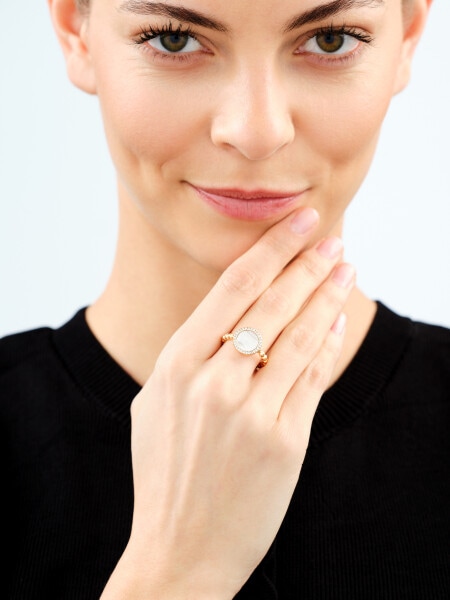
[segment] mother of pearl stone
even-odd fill
[[[262,337],[260,333],[255,329],[246,327],[237,330],[234,334],[233,342],[236,349],[240,352],[244,354],[254,354],[258,352],[261,348],[262,344]]]

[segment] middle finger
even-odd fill
[[[233,331],[243,327],[255,328],[261,333],[263,341],[262,350],[266,351],[273,343],[288,324],[296,317],[311,295],[328,276],[342,255],[342,240],[337,237],[331,237],[323,240],[314,247],[303,253],[288,265],[284,270],[262,294],[237,323]],[[233,370],[236,375],[243,377],[254,370],[260,359],[258,354],[249,357],[243,356],[234,348],[233,343],[227,343],[211,360],[227,358],[227,362]]]

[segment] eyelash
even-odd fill
[[[362,33],[358,31],[355,27],[349,27],[344,24],[343,26],[337,27],[331,25],[327,27],[323,27],[315,31],[307,37],[310,39],[319,35],[329,34],[340,35],[349,35],[363,42],[368,43],[374,41],[371,35],[367,33]]]
[[[308,34],[307,41],[315,38],[321,35],[326,35],[349,36],[362,43],[369,45],[375,40],[370,34],[362,32],[355,28],[343,24],[342,26],[336,27],[332,25],[320,28]],[[316,61],[323,63],[334,64],[342,64],[352,60],[358,55],[362,48],[358,46],[356,49],[346,54],[340,55],[333,53],[328,54],[310,53]],[[307,54],[309,53],[300,51],[296,54]]]
[[[198,42],[198,39],[196,35],[189,26],[178,25],[175,29],[170,21],[167,25],[166,25],[160,26],[150,26],[141,29],[138,39],[134,41],[138,45],[143,45],[152,40],[164,34],[171,34],[186,35]],[[158,58],[167,59],[174,61],[187,61],[192,60],[191,53],[171,53],[159,52],[158,50],[148,46],[144,50],[153,52]]]
[[[143,45],[152,40],[164,34],[173,34],[186,35],[194,40],[198,42],[198,38],[189,25],[185,26],[179,25],[175,28],[170,21],[167,25],[157,26],[149,26],[146,28],[142,28],[138,37],[134,42],[138,45]],[[308,34],[307,41],[315,38],[321,35],[347,35],[364,44],[371,44],[374,39],[370,34],[359,31],[354,27],[349,27],[345,25],[337,27],[331,25],[326,27],[322,27]],[[351,60],[362,50],[358,47],[350,53],[342,55],[338,55],[334,53],[326,54],[312,53],[297,51],[296,55],[307,54],[314,56],[314,60],[322,63],[335,64],[342,64]],[[159,59],[165,59],[182,62],[193,60],[192,52],[179,53],[161,52],[154,48],[147,45],[144,51],[150,51]]]

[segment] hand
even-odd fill
[[[308,243],[317,215],[312,209],[302,209],[269,229],[258,242],[223,273],[216,285],[163,349],[152,375],[132,404],[132,448],[135,502],[132,531],[128,545],[101,599],[121,598],[196,598],[233,598],[267,552],[281,524],[297,482],[308,443],[313,416],[340,354],[345,319],[341,311],[355,280],[351,265],[339,264],[342,248],[339,238],[329,238],[299,254]],[[245,356],[236,351],[231,342],[221,343],[222,335],[244,325],[261,330],[269,363],[255,372],[259,356]]]

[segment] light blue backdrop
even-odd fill
[[[63,59],[50,24],[45,0],[24,0],[17,2],[2,0],[0,8],[0,168],[1,180],[0,229],[0,335],[43,325],[57,326],[65,321],[80,307],[93,301],[104,286],[112,263],[117,223],[114,174],[105,143],[96,99],[77,91],[66,79]],[[411,84],[407,90],[394,99],[383,130],[374,164],[349,213],[345,231],[347,258],[357,266],[360,287],[371,297],[380,299],[399,312],[420,319],[450,326],[450,77],[448,35],[450,16],[450,0],[435,0],[427,30],[418,50]]]

